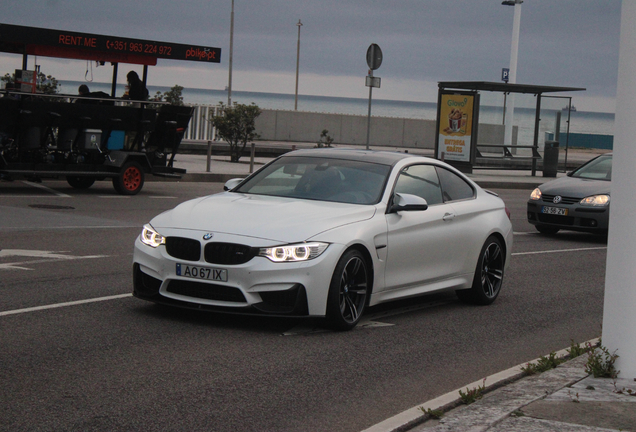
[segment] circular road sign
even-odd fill
[[[382,62],[383,57],[382,52],[380,48],[377,44],[371,44],[367,51],[366,58],[368,66],[371,70],[375,70],[379,68]]]

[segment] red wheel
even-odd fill
[[[123,195],[135,195],[142,189],[144,182],[144,173],[142,167],[137,162],[131,161],[123,165],[119,175],[113,178],[113,186],[117,192]]]

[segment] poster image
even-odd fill
[[[471,142],[474,113],[474,96],[463,94],[441,94],[440,118],[438,122],[439,126],[438,132],[439,136],[438,158],[448,160],[466,162],[470,162],[471,150]]]

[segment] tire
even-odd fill
[[[368,265],[364,257],[359,251],[352,249],[344,253],[335,268],[330,285],[327,302],[327,320],[331,328],[340,331],[352,330],[358,323],[367,305],[370,291],[370,279]]]
[[[91,187],[95,182],[95,178],[88,177],[74,176],[67,176],[66,178],[69,185],[76,189],[87,189]]]
[[[481,250],[474,276],[472,287],[469,289],[455,291],[460,300],[473,304],[484,305],[488,305],[494,302],[500,292],[503,280],[504,272],[505,258],[501,242],[496,236],[490,236],[484,244]]]
[[[118,176],[113,178],[113,187],[119,194],[126,195],[135,195],[140,192],[143,187],[145,177],[144,172],[140,164],[134,161],[131,161],[124,164]]]
[[[536,230],[542,234],[551,235],[553,235],[559,232],[560,228],[543,225],[535,225]]]

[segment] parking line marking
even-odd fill
[[[51,193],[59,197],[70,198],[71,198],[71,196],[54,190],[45,186],[41,184],[28,181],[24,181],[22,182],[30,186],[42,189]]]
[[[0,257],[25,257],[40,258],[32,261],[14,262],[0,264],[0,270],[32,270],[30,264],[48,263],[60,260],[77,260],[88,259],[107,258],[109,255],[91,255],[81,256],[65,255],[64,251],[57,253],[53,251],[27,250],[17,249],[0,249]]]
[[[539,251],[525,252],[513,253],[510,255],[515,256],[525,255],[542,254],[554,253],[575,252],[584,251],[603,250],[607,249],[606,245],[605,247],[595,247],[585,248],[565,249],[557,250]]]
[[[90,303],[113,300],[123,298],[132,297],[132,294],[122,294],[120,295],[116,295],[97,298],[74,301],[54,304],[34,307],[12,310],[0,312],[0,316],[4,316],[27,313],[32,312],[50,309],[58,308]]]

